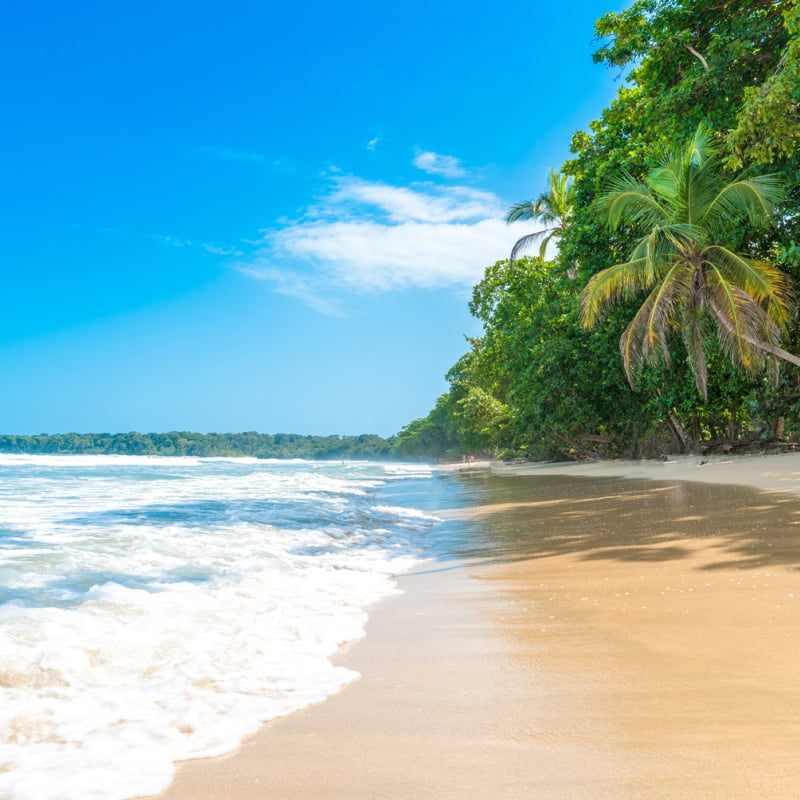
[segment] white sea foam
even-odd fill
[[[354,672],[332,665],[328,657],[343,643],[363,635],[367,605],[395,591],[391,576],[419,559],[421,537],[434,521],[421,511],[380,502],[380,486],[398,478],[373,465],[328,465],[230,460],[44,456],[0,458],[0,796],[20,800],[114,800],[155,793],[170,782],[175,760],[226,753],[266,721],[322,699],[355,677]]]

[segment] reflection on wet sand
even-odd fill
[[[586,723],[579,734],[588,753],[612,743],[629,798],[800,798],[800,641],[800,497],[714,484],[536,476],[493,477],[467,476],[470,506],[460,511],[471,532],[460,552],[475,576],[496,583],[511,601],[500,627],[532,670],[574,682],[572,713]]]

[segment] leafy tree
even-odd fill
[[[634,0],[625,11],[603,15],[595,26],[601,43],[594,59],[617,70],[624,81],[615,99],[589,127],[572,138],[573,157],[551,179],[541,198],[514,205],[507,220],[533,220],[545,228],[519,240],[509,261],[490,266],[474,293],[471,310],[484,324],[484,336],[470,341],[471,350],[448,375],[452,387],[436,413],[464,441],[490,440],[495,450],[541,457],[650,452],[664,442],[664,432],[678,421],[696,441],[759,434],[800,428],[800,375],[785,370],[775,385],[761,368],[800,347],[800,325],[779,267],[800,279],[800,161],[798,157],[798,4],[784,0]],[[648,227],[624,212],[612,227],[594,202],[620,174],[646,188],[652,172],[664,168],[664,154],[694,135],[700,122],[719,132],[727,150],[714,155],[718,166],[752,168],[742,179],[764,187],[758,172],[784,172],[790,188],[776,210],[776,225],[754,228],[753,210],[735,200],[712,226],[705,220],[701,237],[668,214],[664,195],[649,198],[665,210],[660,222],[665,237],[652,241],[652,262],[663,269],[655,283],[634,282],[600,302],[592,332],[583,327],[578,289],[596,274],[630,261]],[[646,358],[628,358],[628,370],[641,392],[630,391],[619,355],[619,339],[642,305],[643,296],[667,278],[669,253],[686,247],[693,240],[698,254],[712,245],[724,246],[711,254],[717,266],[674,273],[668,284],[672,297],[661,297],[657,312],[628,343],[649,348]],[[556,264],[516,257],[535,243],[543,257],[548,239],[558,236]],[[553,186],[570,192],[570,214],[541,217],[557,206]],[[734,315],[750,324],[737,330],[725,326]],[[567,282],[565,273],[577,267],[577,282]],[[721,187],[734,179],[717,173]]]
[[[404,427],[397,436],[394,445],[393,454],[400,457],[433,458],[453,457],[465,451],[454,415],[455,399],[451,391],[440,396],[431,412],[425,417],[413,421]]]
[[[395,441],[370,434],[355,436],[303,436],[295,434],[260,434],[255,432],[237,433],[208,433],[174,432],[142,434],[135,432],[120,434],[97,433],[43,434],[36,436],[16,436],[0,435],[0,452],[25,453],[66,453],[211,456],[279,458],[315,458],[322,459],[343,458],[384,459],[392,456]]]
[[[672,326],[680,328],[698,390],[707,399],[707,364],[704,343],[708,326],[713,326],[729,359],[747,372],[756,375],[766,358],[780,357],[800,366],[800,360],[776,344],[794,309],[791,288],[784,273],[767,263],[733,251],[729,245],[731,227],[744,217],[755,227],[764,227],[781,195],[781,184],[775,176],[737,177],[729,181],[722,174],[720,157],[709,132],[702,124],[684,149],[671,155],[642,182],[624,173],[596,203],[612,230],[625,223],[645,231],[626,261],[594,274],[583,293],[582,316],[585,327],[594,327],[607,304],[648,290],[649,294],[623,333],[620,343],[627,378],[633,387],[635,374],[643,363],[670,362],[667,333]]]
[[[728,164],[738,169],[746,162],[752,164],[772,164],[783,159],[791,159],[797,155],[800,143],[800,7],[795,2],[787,5],[783,13],[785,31],[788,35],[788,41],[775,68],[760,85],[746,87],[743,94],[744,102],[737,116],[737,127],[727,136],[731,153]]]
[[[563,264],[580,264],[580,274],[587,276],[621,260],[635,242],[624,227],[611,231],[588,209],[613,176],[625,171],[642,178],[662,161],[664,153],[691,135],[702,121],[721,133],[735,129],[747,89],[761,86],[776,70],[791,38],[784,21],[784,11],[793,4],[771,0],[636,0],[624,11],[604,15],[594,25],[600,45],[593,58],[619,72],[624,81],[615,99],[589,127],[589,131],[574,134],[570,147],[575,155],[561,169],[575,179],[576,206],[573,223],[560,242],[559,257]],[[800,242],[793,225],[776,228],[760,243],[765,256],[777,246],[791,253],[792,242]],[[765,135],[776,122],[769,114],[758,127]],[[794,207],[783,210],[783,216],[794,217]],[[797,254],[800,269],[800,248]]]
[[[488,268],[482,281],[475,288],[469,310],[484,323],[484,336],[472,344],[483,363],[484,389],[489,389],[505,408],[504,447],[498,448],[512,455],[576,457],[594,454],[618,454],[631,451],[649,428],[640,402],[626,385],[621,367],[614,364],[617,341],[622,329],[622,319],[613,314],[601,331],[590,334],[580,324],[579,298],[573,282],[540,259],[526,258],[517,262],[501,261]]]

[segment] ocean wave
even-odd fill
[[[30,800],[116,800],[158,792],[172,779],[174,761],[228,752],[265,721],[319,701],[354,678],[356,673],[331,664],[329,658],[343,643],[363,635],[368,605],[396,591],[393,576],[423,558],[425,535],[437,521],[425,512],[381,501],[381,488],[389,480],[377,465],[280,464],[239,460],[93,456],[3,456],[4,480],[0,488],[0,606],[0,797]]]

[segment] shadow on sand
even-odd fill
[[[699,569],[708,570],[731,568],[743,569],[782,565],[800,569],[800,498],[791,495],[767,492],[746,487],[685,482],[636,479],[547,476],[494,476],[486,472],[448,477],[461,482],[466,507],[459,510],[442,512],[446,519],[460,519],[464,529],[461,543],[451,542],[451,555],[474,563],[491,564],[573,554],[583,561],[666,562],[687,558],[694,553],[701,540],[706,538],[713,556]]]

